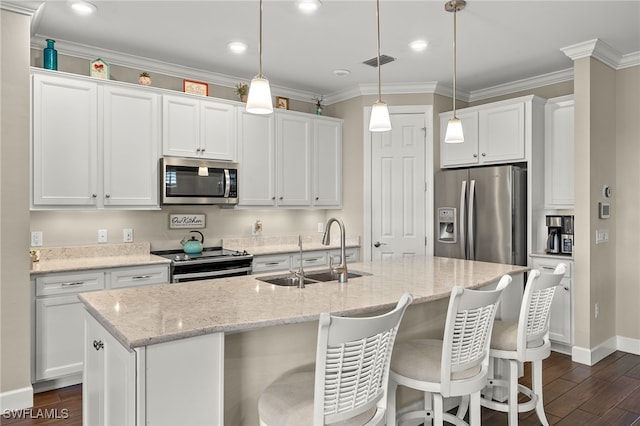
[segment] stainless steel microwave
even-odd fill
[[[232,162],[192,159],[172,157],[165,157],[160,159],[161,191],[162,195],[161,199],[162,205],[213,205],[217,204],[228,205],[238,204],[238,164]]]

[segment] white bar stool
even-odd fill
[[[259,398],[258,406],[260,425],[284,426],[321,425],[336,423],[343,425],[384,425],[386,416],[388,376],[391,356],[398,327],[406,308],[414,298],[406,292],[393,310],[380,316],[351,318],[335,316],[322,312],[319,322],[316,363],[307,368],[293,370],[282,375],[266,388]]]
[[[443,340],[427,339],[419,339],[397,343],[392,358],[388,392],[387,425],[396,425],[396,389],[400,385],[425,392],[425,404],[424,409],[406,413],[400,417],[399,422],[412,419],[421,419],[414,424],[420,423],[442,425],[444,420],[457,425],[467,425],[464,419],[470,395],[470,425],[480,425],[480,392],[485,386],[488,372],[489,346],[497,305],[503,289],[513,280],[510,276],[506,275],[500,279],[496,291],[471,290],[456,286],[451,292]],[[444,412],[443,397],[464,397],[456,416]]]
[[[535,410],[542,425],[548,426],[543,404],[542,361],[550,355],[549,326],[549,313],[555,291],[566,271],[566,265],[562,263],[557,266],[552,274],[543,274],[538,270],[531,270],[526,285],[518,321],[495,321],[491,342],[489,380],[481,402],[482,406],[495,410],[508,413],[508,425],[513,426],[518,425],[518,413]],[[531,361],[532,389],[519,384],[519,365]],[[508,376],[506,380],[493,379],[494,359],[506,360],[509,365]],[[508,391],[508,402],[493,401],[493,391],[495,387],[506,387]],[[527,401],[518,403],[518,393],[522,393],[528,397]]]

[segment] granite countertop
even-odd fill
[[[372,274],[350,279],[343,285],[336,281],[311,284],[302,289],[295,287],[280,287],[257,280],[255,275],[233,277],[173,284],[164,284],[95,292],[83,293],[78,296],[89,312],[126,347],[134,348],[206,334],[219,332],[232,333],[272,326],[317,320],[321,312],[331,312],[338,315],[356,315],[393,307],[404,292],[412,292],[415,303],[424,303],[449,296],[452,287],[457,284],[469,288],[476,288],[498,280],[504,274],[525,272],[527,267],[428,256],[350,264],[349,270]]]
[[[161,264],[169,264],[170,260],[162,257],[150,254],[150,243],[105,244],[82,246],[36,248],[31,249],[38,251],[40,260],[32,263],[30,272],[32,276],[55,272],[70,272],[94,269]]]

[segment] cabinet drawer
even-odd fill
[[[42,276],[35,279],[36,291],[36,296],[44,296],[84,292],[90,291],[101,290],[105,288],[105,277],[103,272],[92,272],[88,273],[80,273],[58,274]]]
[[[346,262],[348,263],[359,262],[359,248],[346,248],[345,251]],[[335,265],[339,264],[340,260],[340,250],[333,250],[329,253],[332,259],[332,263]]]
[[[169,283],[168,268],[167,266],[142,266],[140,267],[136,267],[117,269],[110,271],[110,288],[114,289],[128,287],[152,284]]]
[[[282,254],[280,255],[255,256],[253,262],[253,268],[252,266],[253,273],[257,273],[270,271],[289,270],[291,266],[290,259],[291,258],[290,254]]]
[[[309,252],[303,253],[303,267],[326,266],[328,261],[327,251],[316,251],[314,252]],[[299,254],[293,254],[292,257],[292,263],[293,267],[299,267]]]
[[[534,258],[533,261],[533,269],[540,269],[544,273],[549,273],[553,271],[560,263],[565,263],[567,266],[567,270],[565,274],[565,278],[569,278],[572,277],[572,266],[573,262],[567,258],[567,260],[551,258]]]

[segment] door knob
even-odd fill
[[[382,245],[386,245],[386,243],[382,243],[378,241],[377,240],[374,244],[374,247],[378,248],[379,247]]]

